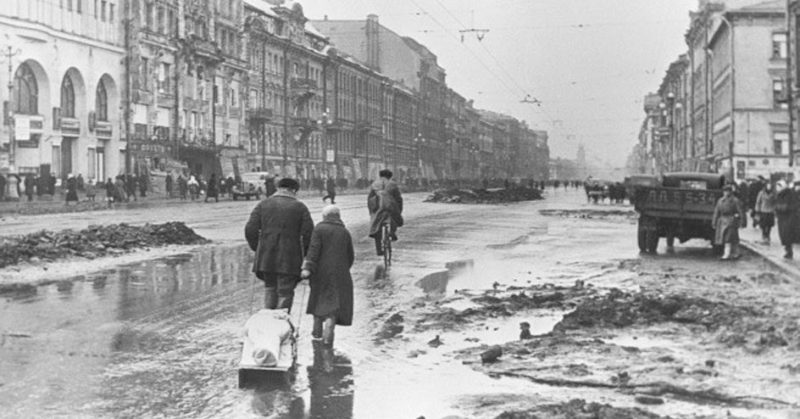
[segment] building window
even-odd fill
[[[786,33],[772,33],[772,58],[779,59],[783,59],[787,58],[787,51],[788,53],[787,44],[787,37]]]
[[[234,88],[229,88],[229,98],[230,106],[232,107],[236,107],[237,105],[237,100],[236,89]]]
[[[108,21],[113,23],[115,18],[115,6],[113,3],[109,3],[109,6]]]
[[[153,4],[149,3],[147,3],[145,7],[145,24],[146,28],[151,30],[154,28],[153,19],[153,15],[154,11],[153,8]]]
[[[82,0],[76,0],[76,12],[79,14],[83,13],[82,12]]]
[[[74,118],[75,116],[75,98],[74,87],[70,76],[68,74],[64,76],[61,87],[61,99],[60,103],[61,107],[61,115],[65,117]]]
[[[142,90],[149,91],[149,59],[145,57],[141,57],[140,74],[139,73],[140,80],[140,85]]]
[[[157,33],[162,34],[166,34],[165,17],[165,11],[163,7],[158,7],[157,9],[156,22],[157,29]]]
[[[107,1],[103,0],[101,2],[101,21],[105,21],[104,22],[106,21],[107,14],[106,16]]]
[[[166,63],[162,63],[159,67],[158,76],[158,89],[159,93],[167,93],[170,89],[170,64]]]
[[[96,93],[96,115],[98,121],[108,121],[108,101],[107,92],[103,82],[101,81],[98,85]]]
[[[773,97],[773,102],[775,107],[785,108],[787,107],[786,98],[786,93],[784,87],[784,79],[773,79],[772,83]]]
[[[24,63],[18,68],[15,74],[14,83],[14,104],[13,109],[15,113],[33,115],[38,114],[38,86],[34,75],[28,64]]]
[[[784,132],[774,132],[773,135],[773,153],[776,155],[788,155],[788,133]]]

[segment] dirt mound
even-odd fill
[[[420,319],[416,321],[415,330],[423,330],[438,329],[449,330],[469,324],[474,321],[483,319],[509,317],[519,312],[535,309],[568,310],[578,306],[578,301],[596,293],[595,288],[585,287],[582,283],[572,287],[558,287],[551,284],[538,285],[524,288],[516,287],[505,292],[485,291],[481,294],[469,297],[470,301],[477,305],[460,311],[452,308],[436,306],[433,311],[422,314]]]
[[[665,322],[673,322],[699,324],[713,330],[721,326],[733,324],[743,317],[760,315],[755,309],[731,306],[725,303],[710,301],[705,299],[680,295],[660,295],[640,293],[630,294],[613,288],[608,294],[587,299],[582,302],[575,311],[568,314],[555,326],[555,330],[567,330],[596,327],[624,327],[636,324],[649,324]]]
[[[602,208],[595,209],[547,209],[539,210],[539,213],[545,216],[555,216],[565,218],[592,219],[638,219],[638,214],[632,209]]]
[[[570,419],[575,418],[598,419],[655,419],[663,417],[638,408],[617,408],[607,404],[589,403],[582,399],[574,399],[568,402],[558,404],[542,405],[525,411],[505,412],[495,418],[498,419]]]
[[[43,260],[52,260],[75,256],[91,259],[109,254],[116,254],[140,248],[149,248],[175,244],[187,245],[208,243],[208,240],[198,235],[182,222],[169,222],[161,224],[147,224],[140,227],[122,224],[100,226],[94,225],[79,231],[72,230],[52,231],[44,230],[23,236],[0,238],[0,268],[24,262],[37,262]]]
[[[541,193],[538,189],[519,188],[509,189],[490,190],[482,189],[457,189],[443,189],[435,190],[431,195],[426,198],[424,202],[458,203],[477,204],[494,204],[523,201],[538,200],[543,199]]]

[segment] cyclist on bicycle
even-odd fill
[[[403,201],[400,190],[396,183],[391,180],[393,174],[390,170],[384,169],[379,172],[380,178],[371,184],[367,199],[367,203],[370,215],[371,225],[369,234],[375,241],[376,251],[378,256],[383,256],[383,251],[381,244],[381,228],[384,223],[390,222],[391,239],[393,241],[397,240],[396,232],[397,228],[403,226],[402,212],[403,208]]]

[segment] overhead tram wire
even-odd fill
[[[517,82],[515,78],[510,74],[493,54],[481,42],[481,45],[484,50],[495,62],[495,63],[505,75],[516,87],[520,91],[524,94],[525,98],[535,97]],[[436,0],[436,2],[457,24],[463,28],[467,28],[447,7],[442,4],[441,0]],[[542,106],[542,102],[537,99],[535,102],[526,102],[529,103],[536,103],[541,110],[541,111],[549,120],[551,126],[555,125],[553,123],[556,119],[545,110]],[[412,0],[414,4],[429,15],[434,22],[438,24],[443,30],[448,31],[446,27],[437,20],[428,12],[420,7],[416,1]],[[488,69],[488,66],[479,59],[477,54],[468,47],[469,46],[464,45],[470,53],[478,59],[481,64]],[[498,76],[493,71],[489,70],[493,75]]]
[[[464,46],[467,50],[476,60],[480,64],[506,88],[514,96],[521,96],[519,89],[517,91],[511,86],[482,60],[481,57],[465,44]],[[445,26],[429,12],[422,7],[420,5],[416,0],[411,0],[412,3],[418,8],[436,24],[446,32],[452,35],[459,44],[460,42],[459,37],[455,35]]]

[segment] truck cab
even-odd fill
[[[668,249],[671,249],[676,238],[682,243],[694,238],[713,240],[714,231],[711,223],[716,203],[722,195],[722,188],[725,184],[725,177],[717,174],[686,172],[678,172],[661,175],[655,186],[639,186],[635,188],[634,207],[639,214],[637,237],[638,245],[641,252],[655,253],[661,237],[666,237]]]

